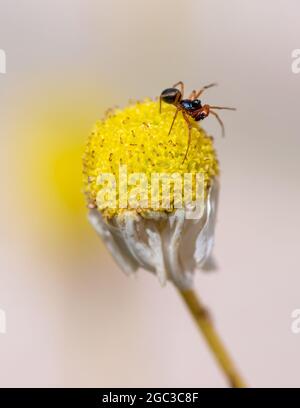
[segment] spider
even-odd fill
[[[161,111],[161,102],[174,105],[176,107],[176,111],[168,134],[170,134],[179,111],[181,111],[187,124],[189,133],[188,136],[188,145],[182,164],[186,160],[191,142],[191,133],[192,125],[189,120],[189,117],[193,118],[196,122],[205,119],[211,113],[218,121],[222,130],[222,136],[225,136],[225,130],[224,125],[218,114],[212,109],[218,110],[222,109],[231,110],[236,110],[235,108],[219,106],[213,106],[206,104],[202,105],[201,101],[197,98],[207,89],[217,85],[216,83],[209,84],[197,91],[194,89],[187,99],[183,99],[184,91],[184,85],[182,81],[178,81],[172,88],[168,88],[163,91],[160,96],[160,113]],[[176,88],[180,86],[180,89]]]

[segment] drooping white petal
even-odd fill
[[[109,251],[116,261],[122,270],[127,274],[132,274],[137,270],[139,266],[138,262],[134,259],[128,250],[126,243],[123,238],[118,235],[118,231],[111,230],[99,211],[95,209],[89,211],[88,217],[90,222],[104,242]]]
[[[123,219],[124,224],[124,228],[122,231],[123,237],[132,255],[140,265],[143,268],[152,270],[153,266],[152,261],[152,253],[151,249],[148,244],[144,242],[140,233],[139,234],[139,230],[143,221],[138,214],[133,215],[132,212],[128,212]]]
[[[186,270],[180,257],[180,247],[182,244],[183,234],[183,230],[186,222],[185,217],[185,209],[177,209],[173,214],[169,216],[169,224],[170,232],[169,230],[170,237],[168,241],[168,250],[167,252],[169,264],[169,273],[170,277],[178,286],[186,288],[190,287],[192,282],[192,275]]]
[[[200,267],[205,264],[205,262],[209,257],[212,251],[213,246],[214,242],[214,232],[216,220],[217,209],[219,188],[219,184],[217,180],[215,180],[210,189],[208,195],[206,206],[206,217],[204,226],[202,227],[196,240],[196,243],[194,256],[197,266]]]
[[[155,269],[155,271],[161,285],[165,285],[167,278],[167,274],[165,262],[164,257],[162,241],[160,232],[156,226],[152,222],[152,228],[146,228],[146,233],[147,231],[149,245],[152,251],[152,263]]]

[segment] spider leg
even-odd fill
[[[203,87],[199,90],[198,91],[194,90],[193,90],[188,99],[194,100],[195,99],[196,99],[207,89],[217,85],[217,83],[212,83]]]
[[[193,100],[196,99],[196,96],[195,96],[197,93],[196,89],[195,91],[194,89],[189,96],[188,98],[189,100]]]
[[[232,107],[215,106],[210,106],[211,109],[217,109],[222,110],[220,109],[227,110],[231,110],[235,111],[237,109]]]
[[[179,111],[181,109],[177,108],[175,113],[174,116],[170,129],[168,133],[169,136],[170,134],[176,119]]]
[[[175,88],[179,86],[180,87],[180,91],[182,96],[184,95],[184,85],[182,81],[180,81],[173,85],[173,88]]]
[[[215,116],[221,127],[222,131],[222,137],[225,137],[225,129],[223,121],[221,119],[217,113],[211,110],[210,109],[209,113]]]
[[[226,136],[225,135],[225,129],[224,125],[222,121],[217,113],[211,110],[211,109],[228,110],[236,110],[236,108],[229,107],[217,106],[209,106],[209,113],[213,114],[215,116],[219,123],[222,129],[222,137]]]
[[[183,164],[187,157],[189,149],[191,142],[191,132],[192,126],[189,120],[188,116],[185,112],[181,112],[183,113],[183,116],[187,124],[188,128],[188,144],[186,152],[183,160],[182,163]]]

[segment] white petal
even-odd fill
[[[186,289],[190,287],[192,283],[192,274],[187,270],[185,270],[184,266],[180,258],[180,247],[182,244],[183,234],[183,230],[186,222],[185,217],[185,209],[177,209],[173,214],[169,216],[169,226],[170,230],[169,235],[167,252],[169,264],[169,274],[172,281],[179,287],[183,289]]]
[[[148,228],[146,230],[149,240],[149,245],[152,250],[152,263],[155,269],[156,274],[162,286],[165,285],[167,278],[167,273],[164,259],[163,248],[160,231],[157,228],[153,222],[152,229]]]
[[[144,222],[139,215],[135,215],[131,212],[127,213],[129,214],[125,214],[123,221],[124,223],[124,227],[122,231],[123,237],[132,255],[140,265],[142,268],[153,270],[152,261],[152,252],[147,243],[145,243],[142,237],[142,229],[144,225]]]
[[[206,205],[205,218],[205,223],[200,232],[196,240],[195,252],[194,253],[194,258],[198,267],[202,266],[208,258],[211,253],[213,247],[214,241],[214,232],[215,226],[218,200],[219,184],[217,180],[215,180],[210,189]]]
[[[90,222],[102,239],[110,252],[116,261],[123,271],[127,274],[132,274],[138,269],[139,265],[129,252],[123,239],[118,235],[117,231],[112,230],[102,217],[98,210],[94,209],[89,211],[88,217]]]

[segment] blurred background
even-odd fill
[[[292,51],[300,47],[299,2],[295,0],[258,1],[144,0],[84,0],[0,0],[0,48],[6,52],[7,74],[0,74],[0,173],[1,181],[0,223],[0,308],[6,312],[7,334],[0,334],[0,386],[17,387],[71,387],[188,386],[225,387],[226,383],[179,297],[171,285],[161,288],[156,278],[141,270],[136,279],[129,279],[120,271],[87,221],[85,204],[81,191],[81,157],[85,141],[94,123],[109,106],[124,106],[130,98],[156,97],[165,88],[180,80],[184,81],[188,91],[216,80],[220,85],[205,93],[204,102],[238,107],[237,113],[222,113],[228,137],[221,139],[219,125],[209,118],[202,125],[215,139],[221,166],[221,196],[214,254],[218,265],[217,273],[197,273],[196,288],[211,311],[218,328],[248,383],[254,387],[300,387],[300,336],[291,332],[291,312],[300,306],[299,218],[300,192],[299,174],[300,170],[299,103],[300,75],[292,72]]]

